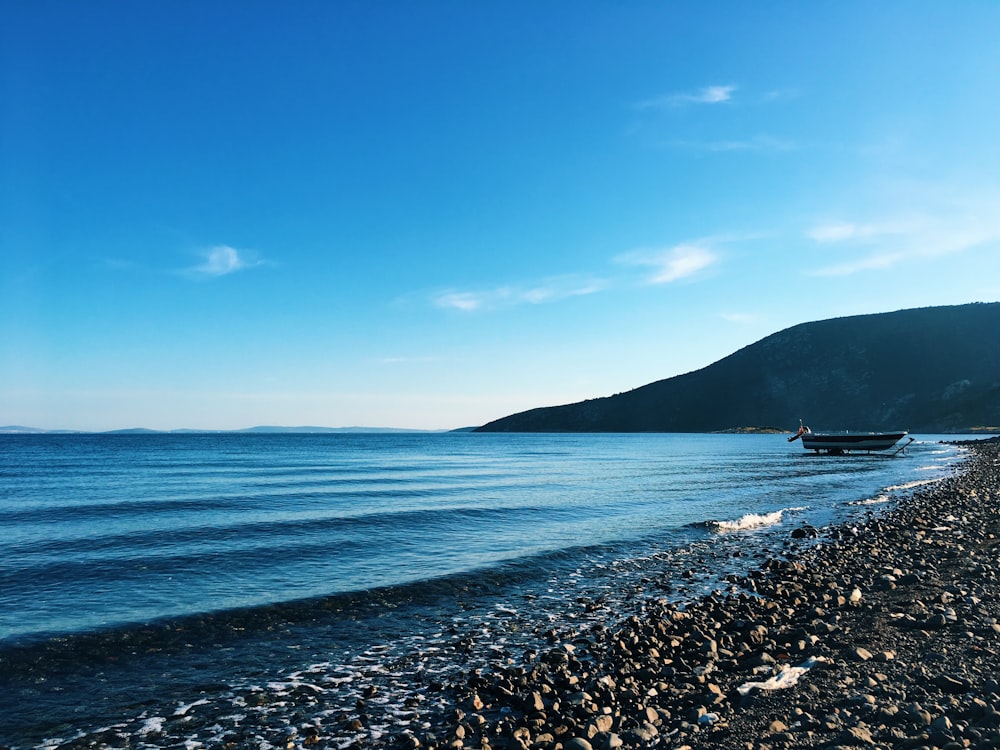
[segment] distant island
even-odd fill
[[[912,309],[880,314],[853,316],[800,324],[767,337],[697,371],[661,380],[621,394],[564,405],[538,408],[501,418],[478,428],[485,432],[742,432],[797,429],[800,419],[816,430],[868,430],[901,429],[925,433],[1000,432],[1000,303],[975,303],[966,305]],[[764,429],[748,425],[773,425]]]
[[[745,427],[737,427],[714,431],[714,434],[786,434],[791,432],[791,430],[774,427],[757,427],[747,426]]]
[[[337,433],[365,434],[406,433],[429,433],[447,432],[447,430],[423,430],[403,428],[354,427],[340,427],[336,428],[312,426],[287,427],[283,426],[261,426],[232,430],[193,429],[158,430],[146,428],[132,428],[101,431],[50,430],[14,425],[0,427],[0,434],[181,434],[239,434],[250,433],[273,434],[314,434]],[[463,428],[469,430],[474,428]]]

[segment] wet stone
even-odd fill
[[[840,741],[845,744],[854,745],[869,745],[876,744],[869,729],[866,727],[859,725],[847,729],[841,737]]]
[[[948,621],[945,615],[940,612],[929,617],[921,623],[920,628],[927,630],[939,630],[947,627]]]
[[[967,692],[972,689],[972,685],[967,679],[955,677],[947,674],[941,674],[934,677],[933,683],[947,693],[958,694]]]
[[[848,656],[851,660],[863,662],[871,660],[873,658],[873,654],[864,647],[856,647],[848,651]]]

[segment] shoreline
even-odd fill
[[[642,618],[632,617],[613,633],[599,628],[558,640],[532,661],[471,678],[459,691],[460,707],[438,732],[403,734],[398,743],[407,747],[476,747],[607,750],[619,747],[740,748],[855,746],[917,748],[1000,747],[1000,578],[996,571],[1000,549],[1000,444],[995,440],[965,443],[970,454],[957,473],[933,485],[918,488],[894,508],[853,527],[835,527],[813,547],[770,560],[748,576],[730,579],[740,593],[713,593],[684,608],[651,600]],[[792,536],[811,536],[816,530],[799,528]]]
[[[1000,489],[1000,444],[993,440],[967,443],[968,455],[948,478],[913,489],[891,508],[876,507],[851,524],[817,529],[801,524],[791,532],[782,554],[761,557],[750,574],[726,576],[726,589],[677,604],[645,595],[635,613],[611,611],[601,600],[578,601],[580,614],[561,609],[546,622],[512,621],[538,648],[484,643],[489,659],[470,652],[475,631],[452,631],[376,681],[301,672],[251,688],[226,690],[231,707],[226,713],[197,694],[175,709],[154,709],[96,731],[63,734],[57,742],[16,747],[78,748],[115,747],[406,748],[575,750],[653,747],[736,748],[855,746],[1000,747],[1000,623],[1000,584],[995,573],[1000,533],[1000,510],[992,506]],[[386,689],[398,676],[409,681],[410,697],[397,703]],[[774,691],[746,685],[765,682],[786,667],[782,681],[794,685]],[[657,590],[656,570],[649,570],[646,590]]]

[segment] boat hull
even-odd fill
[[[803,447],[808,450],[843,453],[854,451],[863,451],[867,452],[888,450],[907,434],[906,430],[896,432],[864,433],[806,433],[801,436]]]

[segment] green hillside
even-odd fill
[[[815,430],[904,428],[914,432],[964,432],[979,427],[1000,425],[1000,303],[915,309],[805,323],[777,332],[700,370],[659,381],[618,395],[561,406],[540,408],[505,417],[478,428],[482,431],[535,432],[711,432],[749,426],[797,427],[801,418]]]

